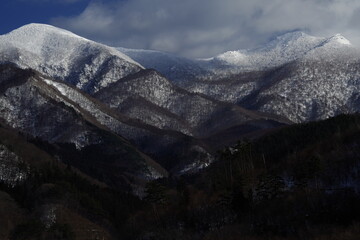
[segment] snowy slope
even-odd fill
[[[263,46],[254,49],[233,51],[229,51],[209,59],[203,60],[204,63],[208,63],[210,68],[216,73],[223,70],[226,75],[226,71],[233,73],[244,71],[251,71],[268,69],[283,65],[283,64],[291,62],[305,56],[319,48],[322,48],[321,52],[331,51],[336,48],[351,47],[350,42],[345,38],[339,34],[337,34],[329,38],[317,37],[311,36],[302,32],[291,32],[277,37],[273,40]]]
[[[156,156],[156,160],[171,161],[167,166],[172,167],[177,166],[180,170],[182,165],[188,162],[213,159],[201,141],[171,129],[161,129],[147,124],[147,113],[140,112],[136,117],[129,114],[125,115],[107,107],[101,102],[66,83],[52,79],[30,69],[22,70],[11,64],[1,64],[0,69],[0,118],[13,128],[32,136],[54,143],[73,143],[78,150],[88,149],[93,146],[104,145],[111,139],[102,137],[103,131],[120,136],[126,146],[129,142],[121,137],[128,139],[143,151]],[[134,160],[129,160],[129,164],[135,168],[133,172],[137,177],[152,179],[164,176],[164,172],[161,167],[147,156],[138,152],[145,162],[141,163],[130,163]],[[138,91],[147,91],[154,94],[155,98],[161,97],[158,91],[154,91],[145,87]],[[172,123],[174,119],[170,118],[161,120]],[[141,82],[132,86],[138,89]],[[153,118],[163,118],[159,114]],[[126,164],[127,158],[121,158]],[[135,101],[135,107],[139,106]],[[112,97],[119,95],[115,93]],[[156,113],[152,111],[150,115]],[[109,148],[113,147],[110,143]]]
[[[191,93],[173,85],[168,79],[153,70],[143,70],[143,71],[123,79],[98,92],[94,96],[112,108],[125,115],[161,129],[175,130],[191,136],[204,137],[217,130],[217,131],[245,123],[252,120],[266,118],[263,115],[234,106],[230,104],[223,103],[198,94]]]
[[[256,62],[252,69],[243,70],[244,61],[240,61],[238,57],[232,58],[226,55],[222,55],[223,63],[228,65],[228,69],[223,68],[225,74],[219,74],[213,77],[195,80],[187,84],[188,91],[201,93],[223,101],[234,102],[251,109],[283,116],[295,122],[300,122],[324,119],[342,113],[351,113],[360,111],[359,97],[360,85],[360,51],[342,36],[338,34],[328,38],[316,38],[298,33],[280,37],[263,47],[245,54],[248,63],[250,58]]]
[[[4,183],[9,186],[14,187],[19,184],[20,184],[25,181],[28,177],[28,172],[26,168],[22,168],[19,166],[26,166],[24,162],[23,162],[21,158],[11,151],[5,146],[1,144],[0,145],[0,183]]]
[[[187,84],[192,84],[193,79],[210,80],[218,80],[232,75],[250,71],[264,71],[296,60],[308,56],[317,57],[331,55],[335,52],[343,51],[339,49],[352,49],[353,47],[349,41],[341,35],[337,34],[329,38],[323,37],[315,37],[299,31],[295,31],[278,36],[268,43],[257,48],[251,49],[245,49],[226,52],[214,57],[206,59],[199,59],[193,60],[184,58],[168,53],[157,51],[135,49],[117,48],[120,51],[128,55],[147,68],[153,68],[160,72],[179,86],[188,88]]]
[[[40,24],[29,24],[0,37],[0,62],[12,62],[24,68],[28,67],[60,80],[64,80],[90,93],[95,92],[113,82],[129,74],[134,73],[144,68],[127,56],[112,48],[86,39],[78,36],[68,31],[48,25]]]
[[[0,119],[13,128],[30,136],[37,137],[51,143],[73,143],[79,151],[86,151],[94,146],[122,156],[116,160],[116,167],[121,167],[141,178],[152,179],[162,177],[165,171],[160,167],[150,158],[138,150],[122,137],[114,135],[113,132],[120,134],[130,132],[137,135],[141,138],[141,132],[134,127],[123,123],[126,119],[114,115],[94,99],[70,86],[47,77],[43,76],[32,70],[23,70],[18,68],[13,65],[5,64],[7,65],[0,65],[0,104],[1,108]],[[100,164],[106,166],[109,162],[106,163],[99,159]],[[156,166],[158,170],[153,167]]]
[[[319,45],[325,39],[313,37],[301,32],[292,32],[279,36],[270,42],[265,45],[255,49],[247,50],[232,51],[226,52],[217,56],[210,60],[216,61],[220,61],[230,65],[234,65],[245,69],[264,68],[264,67],[268,68],[283,64],[294,60],[302,56],[312,49]]]
[[[294,122],[300,122],[324,119],[343,113],[349,113],[360,112],[360,66],[359,68],[360,58],[352,58],[349,52],[348,57],[339,54],[337,58],[331,58],[318,60],[314,60],[315,56],[302,59],[284,67],[281,71],[288,73],[286,75],[278,76],[272,79],[275,83],[268,87],[260,90],[259,93],[253,96],[251,105],[256,109],[262,111],[286,116]]]

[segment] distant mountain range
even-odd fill
[[[359,50],[341,35],[325,38],[313,37],[300,32],[291,32],[277,38],[262,47],[250,50],[230,51],[209,59],[192,60],[157,51],[114,48],[88,40],[62,29],[42,24],[29,24],[0,37],[0,93],[0,117],[4,123],[19,131],[52,144],[72,144],[76,152],[95,146],[107,153],[112,151],[106,147],[110,138],[103,136],[114,136],[117,152],[109,154],[109,158],[119,157],[120,152],[129,152],[121,160],[111,161],[122,173],[144,179],[152,179],[167,175],[169,171],[176,174],[194,171],[207,166],[213,161],[216,150],[243,137],[251,138],[258,136],[271,129],[292,123],[324,119],[341,113],[356,112],[360,110],[360,74],[358,64],[360,57]],[[86,163],[72,163],[87,172]],[[106,173],[107,167],[97,172],[98,179]],[[93,163],[101,165],[100,160]],[[118,181],[111,178],[108,182]],[[136,162],[132,159],[136,155]]]
[[[229,51],[209,59],[189,60],[163,53],[144,50],[118,49],[146,67],[153,68],[161,72],[179,86],[191,92],[202,94],[221,101],[234,103],[249,109],[283,116],[294,122],[303,122],[324,119],[342,113],[351,113],[360,111],[359,97],[360,83],[359,65],[360,59],[360,51],[345,38],[339,34],[327,38],[313,37],[301,32],[291,32],[280,36],[263,46],[254,49],[233,51]]]

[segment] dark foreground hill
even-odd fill
[[[218,161],[201,173],[191,176],[185,176],[179,179],[169,179],[149,185],[146,199],[153,207],[136,218],[138,229],[144,235],[143,239],[325,239],[358,239],[360,232],[360,208],[358,204],[360,197],[359,191],[360,183],[360,115],[342,115],[328,120],[285,127],[253,142],[241,141],[235,146],[220,152]],[[152,217],[155,213],[156,222]]]
[[[251,142],[243,140],[236,145],[219,153],[218,160],[209,167],[194,175],[164,178],[147,184],[143,198],[136,197],[125,191],[115,191],[55,159],[54,152],[41,150],[38,146],[44,147],[44,143],[35,140],[27,139],[3,125],[0,129],[1,157],[2,164],[7,164],[7,169],[13,170],[7,180],[2,179],[0,190],[0,198],[2,221],[0,231],[1,237],[13,239],[98,239],[175,239],[358,239],[360,232],[360,208],[358,204],[360,197],[359,191],[360,183],[360,115],[341,115],[329,120],[285,127]]]
[[[121,226],[135,209],[139,209],[141,202],[135,197],[125,191],[116,191],[104,184],[70,166],[58,161],[58,156],[52,155],[28,141],[32,140],[20,134],[1,123],[0,130],[0,170],[2,178],[0,185],[0,239],[106,239],[117,239],[122,231]]]

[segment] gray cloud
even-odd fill
[[[296,29],[301,29],[311,34],[319,36],[329,36],[337,33],[341,33],[355,44],[360,41],[360,31],[357,26],[360,18],[360,1],[355,0],[223,0],[125,0],[105,2],[97,1],[91,2],[80,15],[68,18],[60,17],[52,19],[51,23],[70,30],[81,35],[110,45],[134,48],[154,49],[172,52],[189,57],[209,57],[225,51],[243,48],[250,48],[262,43],[277,34]]]

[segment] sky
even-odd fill
[[[69,30],[84,37],[113,46],[159,50],[173,53],[190,58],[201,58],[214,56],[225,51],[252,48],[260,45],[279,35],[290,31],[299,30],[315,36],[329,37],[337,33],[342,34],[354,44],[360,46],[360,0],[355,0],[0,0],[0,34],[6,33],[21,26],[32,22],[49,24]]]

